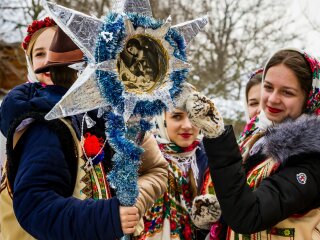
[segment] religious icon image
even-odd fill
[[[122,51],[118,60],[118,65],[119,77],[125,86],[127,91],[140,92],[147,92],[151,91],[162,83],[166,75],[168,66],[167,55],[166,51],[160,43],[150,37],[146,35],[139,35],[131,38],[127,41],[124,50]]]

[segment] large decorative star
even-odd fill
[[[157,28],[146,28],[141,26],[132,20],[132,15],[145,16],[146,20],[152,19],[152,13],[149,0],[122,0],[114,2],[112,13],[116,16],[113,22],[110,22],[108,26],[120,22],[124,23],[125,31],[105,31],[106,22],[102,20],[49,2],[43,1],[43,6],[48,13],[79,47],[83,52],[87,60],[87,65],[81,72],[80,76],[69,90],[51,111],[47,114],[46,119],[53,119],[83,113],[95,109],[104,109],[110,105],[115,113],[123,116],[125,122],[130,118],[138,103],[161,101],[169,109],[173,107],[172,96],[171,92],[174,86],[174,79],[171,75],[180,70],[188,70],[190,64],[184,59],[177,57],[176,50],[167,38],[168,32],[173,30],[182,36],[186,47],[192,40],[203,28],[207,23],[207,17],[197,19],[174,26],[171,26],[171,19],[170,17]],[[147,51],[153,51],[150,47],[158,49],[156,54],[161,56],[157,61],[162,61],[162,66],[154,83],[150,80],[155,80],[150,77],[142,77],[136,73],[132,73],[128,70],[134,67],[124,65],[121,52],[135,51],[128,48],[130,39],[137,39],[141,42],[145,39],[149,40],[149,50],[146,45]],[[107,95],[116,89],[103,89],[101,82],[101,72],[116,78],[122,87],[120,96],[122,100],[123,105],[116,103],[111,99]],[[120,49],[115,56],[108,57],[102,61],[99,60],[99,56],[103,51],[97,47],[97,43],[101,42],[107,47],[112,46],[122,33],[124,36],[121,43],[119,43]],[[142,57],[136,54],[136,71],[141,71],[147,65],[145,60],[141,60]],[[130,77],[128,83],[126,80],[122,73],[126,73]],[[113,27],[117,30],[117,26]]]

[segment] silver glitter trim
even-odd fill
[[[114,0],[113,3],[113,11],[117,12],[118,13],[138,13],[143,15],[152,17],[152,11],[149,0]]]
[[[103,97],[101,96],[99,88],[96,83],[94,73],[96,68],[90,65],[85,69],[81,75],[68,91],[63,97],[53,108],[45,117],[45,119],[50,120],[63,117],[74,115],[82,113],[99,108],[108,106],[109,105]]]
[[[58,25],[75,43],[81,50],[90,61],[90,62],[94,62],[94,53],[97,39],[99,35],[103,22],[95,17],[89,16],[80,12],[70,9],[64,7],[53,3],[42,0],[43,7],[51,17],[55,20]]]
[[[202,31],[202,30],[208,22],[208,16],[204,17],[193,20],[176,25],[171,27],[173,29],[175,29],[182,34],[185,40],[185,44],[188,45],[199,32]]]

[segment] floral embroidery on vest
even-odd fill
[[[277,236],[288,237],[294,237],[294,235],[295,229],[293,228],[272,228],[267,230],[267,233],[270,234]]]
[[[189,212],[191,212],[192,202],[192,191],[189,178],[188,173],[183,173],[174,162],[168,161],[169,163],[168,188],[164,195],[156,201],[152,208],[148,210],[144,218],[145,225],[144,234],[139,238],[140,240],[154,237],[157,233],[161,233],[166,225],[165,220],[168,224],[171,232],[170,237],[172,239],[188,240],[195,239],[194,227],[189,216]]]
[[[265,160],[258,164],[249,171],[247,175],[247,182],[251,189],[256,189],[260,184],[263,179],[273,174],[278,168],[280,164],[268,156]],[[272,239],[272,236],[288,237],[288,239],[294,239],[294,228],[279,228],[273,227],[273,228],[263,231],[252,234],[240,234],[233,232],[229,227],[227,233],[227,240],[254,240],[265,239],[266,236],[268,239]],[[257,133],[249,136],[244,137],[244,134],[239,142],[238,140],[244,163],[248,159],[250,155],[250,151],[255,144],[263,137],[263,133]],[[254,132],[249,130],[246,132]]]
[[[102,162],[104,158],[104,152],[103,148],[105,145],[105,141],[101,138],[97,138],[96,136],[89,133],[85,133],[84,140],[83,149],[84,153],[81,158],[83,160],[84,164],[80,167],[85,173],[84,177],[80,180],[86,185],[81,191],[86,197],[86,199],[91,198],[96,199],[94,200],[101,199],[107,199],[112,198],[110,188]],[[92,162],[88,164],[89,158]]]

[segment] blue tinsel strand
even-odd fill
[[[117,109],[119,113],[120,112],[123,113],[124,111],[124,100],[123,93],[124,89],[122,84],[118,79],[117,75],[113,74],[112,72],[108,72],[97,70],[96,72],[99,77],[99,83],[98,85],[103,94],[104,98],[105,98],[112,104],[113,108]]]
[[[147,121],[143,119],[141,119],[140,122],[140,126],[141,130],[145,132],[150,130],[153,126],[153,124],[148,121]]]
[[[113,35],[113,39],[107,43],[102,36],[99,36],[95,52],[95,58],[96,62],[101,62],[112,59],[116,59],[117,54],[121,52],[123,48],[123,40],[125,36],[125,27],[123,22],[123,18],[122,16],[116,13],[111,13],[107,15],[105,19],[105,23],[100,31],[112,33]]]
[[[184,39],[181,35],[180,33],[173,29],[169,29],[169,30],[165,37],[165,40],[169,42],[172,47],[174,47],[174,56],[178,58],[183,61],[187,61],[186,51],[186,47]]]
[[[180,86],[181,86],[182,82],[186,79],[187,76],[189,71],[187,70],[182,70],[178,71],[174,71],[174,72],[170,74],[170,77],[174,83],[172,88],[169,90],[170,92],[171,97],[173,98],[179,94],[182,90]]]
[[[106,134],[109,140],[110,144],[117,153],[113,156],[114,166],[108,177],[111,184],[117,191],[117,195],[122,205],[133,205],[139,192],[137,185],[138,171],[140,156],[144,150],[134,144],[133,139],[127,139],[126,136],[133,138],[130,133],[126,134],[126,130],[123,116],[119,116],[109,111],[106,115]],[[117,58],[116,57],[123,49],[125,34],[125,28],[123,18],[120,14],[111,13],[106,16],[104,24],[101,31],[108,32],[113,34],[113,39],[107,43],[102,36],[99,36],[95,52],[95,59],[97,63]],[[124,89],[123,85],[116,75],[110,72],[96,71],[98,85],[104,98],[121,114],[124,110],[124,99],[123,95]],[[160,100],[152,101],[139,101],[134,110],[134,114],[142,116],[153,116],[161,113],[167,107]],[[186,60],[186,51],[183,38],[177,31],[170,29],[165,38],[174,49],[174,56],[184,61]],[[136,14],[129,14],[129,18],[135,27],[139,27],[157,29],[163,24],[163,21],[159,21],[149,17]],[[187,76],[187,70],[179,70],[170,74],[170,77],[173,82],[173,86],[170,92],[172,99],[181,90],[181,84]],[[147,122],[140,121],[141,132],[151,128]]]
[[[111,146],[118,152],[120,152],[128,156],[134,160],[139,161],[140,156],[143,151],[143,149],[137,146],[131,141],[125,138],[125,134],[124,123],[122,117],[117,115],[112,112],[110,112],[106,114],[106,133],[110,141],[109,141]]]
[[[137,161],[133,161],[122,154],[116,153],[113,158],[114,166],[112,170],[108,176],[108,180],[111,182],[111,186],[116,189],[117,193],[117,197],[121,203],[121,204],[127,206],[133,206],[139,193],[137,184],[139,163]],[[125,179],[121,178],[125,175]]]
[[[113,130],[119,129],[119,130],[123,131],[125,130],[125,126],[123,117],[115,114],[113,111],[108,111],[110,112],[105,113],[104,117],[105,117],[106,122],[111,126]]]
[[[135,28],[140,27],[147,28],[156,29],[162,26],[164,22],[161,20],[157,20],[153,18],[147,16],[143,16],[139,14],[135,13],[129,13],[128,16],[130,20]]]
[[[124,137],[124,129],[123,131],[120,118],[111,112],[108,114],[106,114],[107,118],[106,125],[106,132],[107,136],[110,140],[110,145],[116,150],[116,154],[114,155],[112,160],[114,163],[113,169],[109,172],[108,178],[113,188],[116,188],[117,196],[121,204],[128,206],[134,204],[138,195],[138,188],[137,184],[138,176],[138,169],[140,156],[143,151],[142,149],[136,146],[129,140]],[[111,123],[116,123],[120,125],[108,125]]]
[[[136,106],[134,109],[133,114],[137,115],[141,115],[141,117],[151,116],[155,116],[161,114],[162,112],[163,111],[167,109],[166,105],[160,100],[156,100],[152,102],[148,101],[141,101],[137,102]]]

